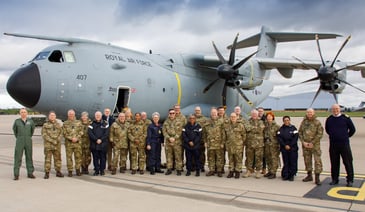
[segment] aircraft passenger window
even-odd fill
[[[33,61],[46,59],[48,56],[50,52],[48,51],[44,52],[41,52],[37,54],[34,58],[34,59],[31,60]]]
[[[64,61],[63,59],[62,52],[58,50],[56,50],[52,52],[48,59],[49,59],[50,62],[56,62],[60,63]]]
[[[65,62],[73,63],[75,62],[75,58],[73,52],[69,51],[65,51],[63,52],[64,54]]]

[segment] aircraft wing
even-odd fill
[[[322,64],[320,60],[302,60],[302,62],[299,61],[295,59],[290,59],[268,58],[256,58],[253,60],[256,60],[260,65],[263,69],[277,69],[283,77],[287,78],[291,78],[293,70],[294,69],[304,69],[302,70],[318,69]],[[354,66],[351,65],[353,64],[357,64],[354,62],[346,62],[348,67],[349,67],[348,70],[361,71],[361,74],[364,79],[365,77],[365,64],[358,65]],[[305,64],[301,63],[304,62]]]

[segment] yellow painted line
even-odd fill
[[[348,187],[335,187],[330,189],[327,193],[327,195],[336,198],[341,199],[352,200],[361,201],[365,201],[365,184],[363,184],[360,188]],[[340,192],[343,191],[352,191],[357,193],[354,195],[344,194]]]
[[[178,91],[178,95],[177,104],[180,104],[181,100],[182,93],[181,84],[181,83],[178,73],[175,72],[175,76],[177,81]]]

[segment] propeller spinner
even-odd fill
[[[339,72],[346,69],[350,69],[358,65],[365,64],[365,62],[362,62],[355,64],[343,67],[338,69],[334,66],[338,56],[345,46],[349,40],[350,40],[351,36],[348,36],[338,51],[336,55],[330,65],[326,64],[323,58],[322,53],[319,42],[319,38],[317,34],[315,37],[319,54],[321,59],[322,64],[317,70],[317,68],[307,64],[299,58],[293,57],[297,60],[302,63],[305,67],[310,68],[316,70],[317,74],[317,76],[308,80],[299,83],[291,86],[294,86],[305,83],[313,81],[318,80],[320,81],[320,85],[312,101],[311,105],[311,107],[319,94],[321,90],[325,90],[323,86],[323,85],[327,85],[329,84],[331,91],[336,101],[337,104],[339,102],[338,101],[336,93],[335,94],[336,84],[334,83],[339,82],[344,83],[364,93],[365,93],[365,91],[361,89],[338,77],[338,72]]]
[[[239,35],[238,33],[234,40],[232,46],[230,53],[229,59],[227,62],[225,59],[219,51],[214,42],[212,42],[213,46],[218,57],[221,63],[222,64],[217,67],[208,67],[215,70],[216,70],[218,75],[218,78],[213,81],[209,84],[207,85],[203,91],[203,93],[207,92],[219,79],[223,79],[225,80],[224,85],[222,91],[222,103],[225,108],[226,105],[227,87],[234,87],[237,89],[238,93],[251,105],[251,101],[247,98],[239,87],[235,87],[235,86],[235,81],[237,81],[240,75],[239,72],[239,68],[253,56],[257,53],[257,51],[248,56],[240,61],[236,64],[234,64],[235,60],[235,53],[236,49],[237,41]]]

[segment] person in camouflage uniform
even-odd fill
[[[240,177],[240,173],[242,170],[242,163],[243,157],[244,147],[246,140],[246,129],[243,124],[237,121],[237,114],[233,112],[230,116],[230,121],[226,124],[224,126],[226,141],[225,145],[228,153],[229,163],[229,173],[227,177],[228,178],[232,178],[233,174],[236,179]]]
[[[206,150],[204,142],[204,139],[202,139],[200,145],[199,149],[200,153],[200,157],[199,162],[200,162],[201,172],[205,172],[205,168],[204,168],[206,161]],[[194,114],[196,118],[196,121],[202,128],[204,132],[204,126],[207,120],[207,118],[202,114],[201,107],[197,106],[194,110]],[[194,166],[195,162],[193,159],[193,164]]]
[[[73,157],[74,155],[76,174],[77,176],[81,176],[80,168],[82,159],[80,158],[82,157],[81,138],[83,135],[83,128],[82,123],[78,120],[76,120],[75,113],[76,112],[72,109],[68,111],[68,120],[65,121],[63,125],[63,135],[65,139],[65,143],[66,153],[67,162],[68,176],[71,177],[74,175],[72,173],[74,164],[73,161]]]
[[[138,168],[141,175],[144,174],[145,165],[146,161],[146,145],[147,129],[145,124],[141,119],[141,114],[136,112],[135,117],[135,121],[128,129],[128,138],[130,142],[130,150],[131,158],[132,174],[135,174]]]
[[[322,165],[321,156],[320,141],[323,136],[323,132],[324,130],[320,121],[315,117],[315,111],[311,108],[306,110],[306,115],[300,125],[299,130],[299,138],[302,144],[303,154],[305,166],[307,172],[307,176],[302,181],[305,182],[313,181],[312,173],[313,169],[312,162],[312,155],[314,159],[315,169],[315,184],[320,185],[320,181],[319,176],[323,169]]]
[[[149,118],[148,120],[148,116],[146,112],[142,111],[141,114],[141,121],[143,121],[146,126],[146,130],[148,127],[152,122]],[[148,151],[146,148],[146,154],[145,152],[146,159],[147,160],[145,160],[147,164],[146,166],[146,170],[149,171],[148,161],[149,161],[148,157],[149,157]]]
[[[112,175],[115,175],[118,167],[118,161],[121,160],[120,163],[120,173],[125,173],[126,169],[126,164],[128,152],[128,134],[127,134],[129,126],[129,123],[126,122],[126,117],[124,113],[119,113],[118,118],[112,125],[110,128],[109,135],[109,139],[110,143],[113,147],[113,155],[114,155],[112,167]]]
[[[163,133],[165,141],[165,150],[167,165],[167,170],[165,174],[166,175],[170,175],[172,172],[173,164],[175,160],[177,175],[180,176],[182,171],[182,131],[184,125],[182,121],[177,120],[175,117],[175,111],[174,109],[170,109],[168,119],[167,118],[163,124]]]
[[[251,128],[247,135],[246,152],[246,163],[245,161],[247,171],[243,177],[249,177],[255,170],[256,172],[255,177],[257,178],[261,178],[262,165],[262,161],[264,152],[264,130],[265,126],[262,120],[259,119],[257,110],[252,110],[251,113],[251,117],[249,120],[250,126]],[[254,160],[255,162],[255,166],[253,169]]]
[[[218,112],[218,118],[222,123],[227,124],[229,123],[230,119],[226,116],[225,111],[225,107],[223,106],[221,106],[217,108]],[[226,163],[226,155],[227,149],[226,151],[226,146],[224,146],[223,153],[224,157],[223,158],[223,173],[225,173],[224,167]]]
[[[50,111],[48,117],[48,122],[44,123],[41,131],[42,137],[44,141],[44,146],[45,162],[44,166],[45,174],[44,179],[48,179],[49,178],[49,174],[51,167],[51,163],[52,157],[53,155],[55,169],[56,171],[56,176],[59,177],[64,177],[64,176],[61,172],[62,161],[61,160],[61,145],[62,129],[61,125],[57,122],[56,118],[56,114],[54,111]]]
[[[90,141],[88,133],[88,127],[92,122],[89,118],[89,117],[87,112],[82,112],[81,114],[81,118],[80,118],[83,128],[83,134],[81,138],[81,150],[82,148],[81,164],[82,174],[89,174],[88,168],[91,162],[91,158]]]
[[[224,159],[224,148],[225,136],[223,123],[218,117],[218,112],[216,108],[211,108],[211,118],[207,120],[204,125],[203,132],[203,142],[205,143],[207,150],[208,162],[209,172],[205,176],[213,176],[217,170],[217,176],[221,178],[223,173]]]
[[[272,112],[268,112],[266,116],[266,121],[264,122],[265,126],[264,133],[264,157],[266,161],[268,172],[263,176],[269,178],[267,179],[272,179],[276,178],[276,173],[278,168],[279,162],[280,147],[277,138],[277,133],[281,126],[277,124],[274,119],[275,117],[273,113]]]

